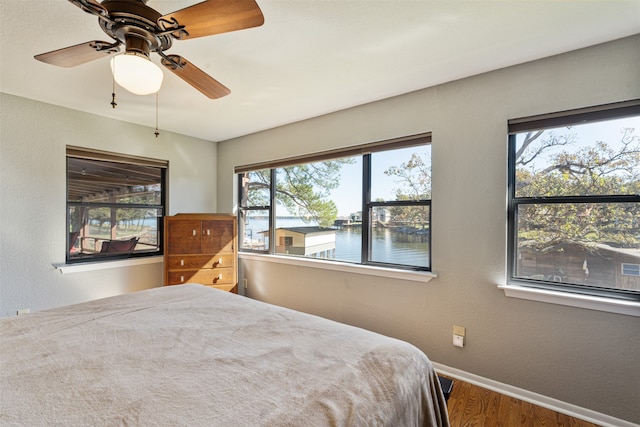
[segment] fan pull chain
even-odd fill
[[[117,105],[117,104],[115,101],[115,95],[116,97],[115,90],[115,78],[112,72],[112,99],[111,103],[110,103],[113,109],[115,109]],[[115,68],[115,63],[114,66]]]
[[[156,126],[154,134],[157,139],[159,135],[158,124],[158,109],[159,101],[158,103],[159,96],[157,91],[156,94]]]

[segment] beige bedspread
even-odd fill
[[[198,285],[183,285],[154,289],[0,320],[0,425],[118,426],[448,426],[445,404],[437,378],[427,357],[412,345],[371,332]]]

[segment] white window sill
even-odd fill
[[[594,310],[609,312],[613,313],[640,317],[640,302],[620,300],[594,296],[575,294],[564,292],[526,287],[515,284],[509,284],[507,285],[499,285],[498,288],[504,290],[506,297],[511,297],[541,302],[563,305]]]
[[[347,263],[325,260],[312,259],[300,257],[260,254],[241,252],[238,258],[264,262],[276,263],[328,270],[390,278],[420,282],[424,283],[428,282],[438,276],[431,272],[413,271]]]
[[[163,256],[154,256],[148,257],[134,258],[119,260],[95,262],[91,262],[71,264],[55,264],[52,266],[63,274],[91,271],[114,268],[126,267],[140,265],[159,263],[163,263]]]

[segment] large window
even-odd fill
[[[431,135],[419,135],[298,158],[236,168],[239,185],[239,220],[240,250],[329,260],[406,269],[431,271],[430,222],[431,192]]]
[[[508,274],[511,281],[520,285],[624,299],[640,300],[640,276],[636,273],[640,265],[640,100],[582,110],[509,121],[509,257]]]
[[[67,225],[66,258],[67,262],[75,262],[123,257],[153,255],[161,254],[161,221],[164,211],[164,197],[166,161],[127,156],[72,147],[67,147]]]

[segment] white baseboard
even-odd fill
[[[637,427],[639,425],[588,409],[571,404],[536,393],[486,378],[438,363],[432,362],[434,367],[439,374],[464,381],[508,396],[512,397],[564,414],[605,427]]]

